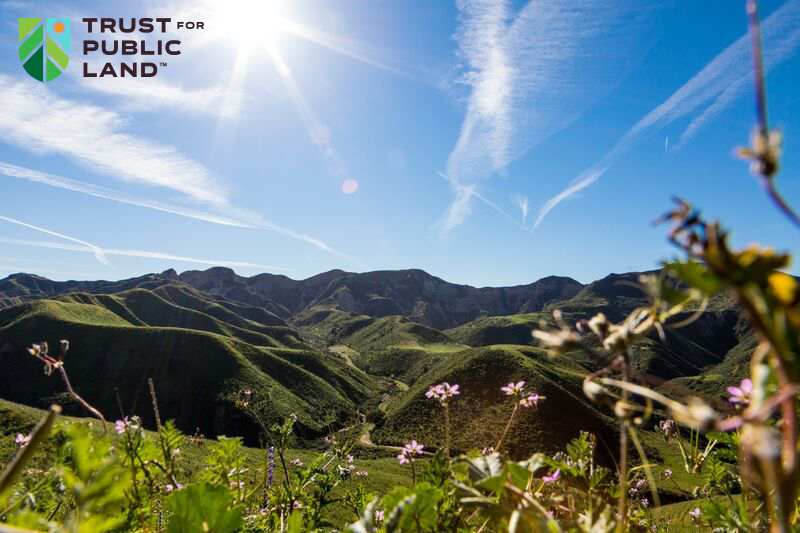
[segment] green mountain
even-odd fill
[[[552,277],[518,287],[480,288],[451,284],[418,270],[349,273],[334,270],[302,281],[268,274],[245,278],[224,267],[178,274],[173,270],[120,281],[52,281],[35,275],[17,274],[0,281],[0,366],[0,397],[40,408],[55,400],[65,405],[69,414],[82,414],[81,407],[69,398],[59,377],[42,375],[41,364],[24,351],[31,343],[46,340],[54,347],[62,337],[72,343],[65,363],[75,390],[113,419],[119,416],[117,393],[126,414],[137,413],[153,424],[147,379],[155,379],[162,418],[174,418],[183,431],[256,437],[256,423],[234,406],[232,399],[237,390],[251,388],[258,416],[268,423],[296,413],[302,439],[313,440],[333,429],[354,425],[366,415],[375,424],[368,436],[376,444],[397,445],[411,438],[439,446],[441,433],[437,404],[423,397],[428,387],[442,381],[460,384],[464,393],[453,405],[452,422],[461,429],[453,448],[487,447],[511,409],[498,389],[507,382],[523,379],[548,399],[534,411],[525,411],[506,443],[514,453],[559,449],[581,429],[594,431],[609,451],[615,449],[616,429],[608,416],[585,399],[580,384],[586,373],[598,368],[580,352],[553,359],[536,347],[531,331],[543,321],[552,322],[552,310],[559,307],[569,323],[588,318],[601,311],[614,321],[647,302],[637,284],[639,273],[615,274],[584,286],[568,278]],[[683,328],[666,331],[664,342],[654,337],[637,346],[632,357],[639,372],[671,394],[699,394],[723,406],[724,388],[743,377],[756,339],[741,314],[727,298],[715,298],[694,322]]]

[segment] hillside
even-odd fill
[[[126,411],[144,415],[145,422],[153,423],[146,380],[152,377],[157,385],[162,416],[175,419],[182,430],[192,433],[197,429],[207,435],[240,434],[255,440],[256,426],[233,407],[232,394],[244,388],[252,388],[257,411],[268,424],[294,413],[298,418],[300,436],[314,438],[355,418],[356,408],[368,402],[381,388],[378,382],[334,357],[315,352],[299,340],[299,334],[285,325],[266,325],[233,314],[224,306],[210,308],[227,322],[168,301],[151,290],[134,289],[111,295],[72,293],[49,299],[27,302],[0,310],[0,364],[5,370],[0,377],[0,388],[5,399],[42,407],[55,400],[66,405],[68,414],[81,414],[81,409],[64,395],[64,385],[57,376],[43,376],[40,363],[25,352],[26,345],[45,340],[55,347],[61,338],[71,340],[66,364],[76,391],[110,417],[118,417],[117,392]]]

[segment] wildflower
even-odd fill
[[[29,443],[31,439],[31,435],[27,435],[17,434],[15,441],[16,445],[20,448],[24,447]]]
[[[494,447],[486,447],[482,449],[481,454],[485,456],[490,454],[494,452]]]
[[[400,464],[408,464],[410,461],[408,457],[406,456],[405,452],[402,452],[396,456]]]
[[[293,413],[289,415],[289,418],[294,422],[298,421],[296,420],[298,419],[296,414]]]
[[[359,477],[367,477],[368,475],[368,471],[364,470],[360,470],[356,472],[355,471],[355,475]]]
[[[687,512],[693,519],[697,519],[700,517],[701,513],[701,508],[697,507],[691,511]]]
[[[115,430],[118,435],[124,434],[129,424],[128,417],[125,417],[125,418],[121,420],[117,420],[115,423]]]
[[[252,393],[251,389],[245,389],[243,392],[245,398],[248,400],[251,398]]]
[[[746,405],[750,403],[750,397],[753,389],[753,385],[750,379],[741,380],[740,387],[732,386],[727,387],[727,392],[731,395],[728,401],[732,403]]]
[[[645,479],[643,478],[639,478],[638,480],[637,478],[636,485],[635,483],[636,488],[641,490],[646,484],[647,483]]]
[[[166,484],[165,488],[166,492],[170,493],[173,492],[174,488],[172,484]]]
[[[346,462],[349,463],[353,463],[354,459],[352,455],[348,454],[346,457]]]
[[[297,467],[302,467],[303,463],[302,462],[299,458],[295,458],[295,459],[291,461],[291,464]]]
[[[176,448],[171,451],[172,456],[178,456],[181,452],[180,448]]]
[[[421,454],[424,447],[423,445],[419,444],[416,440],[412,440],[411,443],[405,445],[403,449],[406,454],[411,456]]]
[[[537,406],[539,401],[542,397],[535,393],[533,393],[525,397],[520,400],[520,405],[525,408],[528,408],[532,406]]]
[[[460,394],[459,385],[450,385],[447,381],[439,384],[431,386],[425,394],[426,398],[437,399],[440,403],[445,404],[453,397]]]
[[[541,480],[546,483],[557,482],[560,477],[560,469],[557,469],[556,471],[549,475],[544,476]]]
[[[293,509],[301,509],[303,506],[301,502],[299,501],[294,501]]]
[[[269,458],[268,477],[267,483],[270,487],[274,481],[274,471],[275,465],[274,450],[274,446],[269,446]]]
[[[384,511],[382,510],[378,510],[377,512],[376,510],[374,516],[376,525],[379,525],[383,523],[384,519]]]
[[[644,507],[648,507],[649,505],[649,501],[647,498],[643,498],[640,500],[640,504]]]
[[[245,483],[243,481],[237,482],[234,481],[230,482],[230,487],[233,489],[239,488],[240,489],[244,488]]]
[[[662,472],[662,476],[666,479],[671,477],[672,476],[672,472],[671,469],[666,469]]]
[[[525,385],[525,381],[520,381],[516,383],[510,383],[506,386],[501,387],[501,389],[505,394],[510,396],[514,395],[521,394]]]
[[[666,419],[662,421],[661,421],[659,425],[659,429],[663,432],[665,436],[668,436],[672,431],[674,424],[673,420],[671,419]]]

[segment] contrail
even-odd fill
[[[49,235],[57,237],[83,245],[84,250],[87,248],[94,253],[95,258],[101,263],[109,267],[113,268],[111,264],[105,255],[103,249],[93,244],[62,234],[26,223],[12,218],[0,215],[0,220],[4,220],[8,222],[32,229]]]

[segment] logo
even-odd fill
[[[69,62],[71,30],[69,18],[19,18],[19,57],[26,72],[35,79],[42,82],[51,81],[61,75]]]

